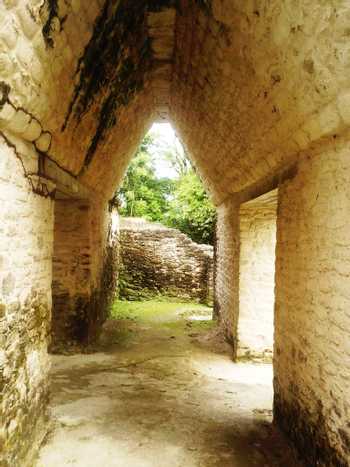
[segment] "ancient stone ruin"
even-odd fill
[[[115,232],[110,201],[143,135],[153,121],[170,121],[185,146],[218,210],[215,286],[215,312],[235,355],[248,352],[256,319],[247,315],[254,305],[253,295],[264,296],[263,287],[274,284],[274,299],[268,290],[268,303],[274,302],[274,424],[283,430],[308,466],[340,467],[350,466],[349,386],[350,372],[349,330],[350,222],[350,82],[349,1],[255,0],[1,0],[0,5],[0,247],[0,466],[33,466],[32,460],[47,431],[49,349],[72,343],[84,346],[96,340],[114,294],[113,247]],[[259,251],[272,250],[272,229],[276,227],[276,254],[264,273]],[[277,208],[248,204],[258,197],[277,189]],[[269,347],[264,341],[253,353]],[[269,222],[276,212],[275,227]],[[244,319],[240,328],[240,311]]]
[[[167,228],[161,224],[148,222],[140,218],[120,218],[119,243],[120,266],[119,273],[119,295],[121,299],[137,300],[154,298],[158,296],[164,296],[210,304],[213,299],[213,247],[209,245],[201,245],[196,243],[176,229]]]

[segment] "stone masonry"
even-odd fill
[[[349,381],[348,247],[349,199],[350,50],[349,33],[350,6],[347,0],[264,0],[260,1],[222,0],[4,0],[0,3],[0,256],[0,377],[1,389],[0,466],[32,466],[32,456],[47,427],[44,423],[47,403],[48,345],[60,334],[60,342],[71,342],[73,334],[83,346],[94,340],[107,313],[109,300],[113,295],[113,219],[108,205],[142,136],[153,121],[170,121],[175,127],[217,207],[218,215],[214,310],[236,353],[239,339],[240,279],[240,205],[278,188],[275,294],[275,340],[274,363],[275,395],[275,423],[284,430],[308,464],[323,467],[350,466]],[[81,233],[82,255],[74,244]],[[84,215],[78,220],[75,209]]]
[[[219,320],[227,339],[233,346],[234,356],[237,351],[237,337],[236,332],[238,320],[239,298],[239,260],[238,262],[240,241],[239,236],[239,205],[234,199],[229,199],[218,207],[217,212],[218,217],[217,221],[216,244],[216,263],[215,284],[214,311]]]
[[[213,297],[213,248],[209,245],[199,245],[177,230],[168,228],[160,224],[148,222],[142,219],[134,218],[121,218],[120,225],[120,275],[119,290],[120,298],[131,300],[149,299],[161,295],[177,298],[181,300],[191,300],[209,304]]]
[[[107,247],[108,251],[105,255],[105,273],[103,277],[104,284],[99,284],[94,277],[94,272],[96,265],[93,264],[94,233],[93,224],[97,221],[94,217],[98,215],[93,205],[86,200],[55,200],[55,219],[52,293],[53,299],[52,330],[53,341],[51,349],[59,352],[60,348],[66,349],[69,345],[82,344],[88,344],[96,338],[99,326],[107,316],[106,304],[110,303],[116,292],[116,284],[118,263],[117,240],[117,229],[111,225],[107,240]],[[101,310],[105,310],[105,315],[101,314]]]
[[[275,419],[300,449],[304,451],[308,465],[349,466],[350,446],[349,426],[350,408],[348,403],[350,399],[349,373],[350,365],[350,342],[348,334],[350,327],[348,282],[342,279],[349,277],[350,260],[348,215],[350,211],[350,164],[348,139],[339,139],[336,143],[303,154],[300,159],[298,174],[294,178],[283,183],[279,192],[279,212],[277,230],[275,343]]]
[[[274,302],[276,228],[277,192],[276,190],[241,205],[240,210],[240,252],[239,265],[240,269],[239,276],[239,313],[237,327],[237,356],[241,358],[262,358],[266,360],[271,360],[273,350]]]
[[[48,197],[40,197],[33,193],[31,181],[24,172],[20,161],[13,150],[2,140],[0,144],[0,210],[2,221],[0,225],[0,419],[0,466],[23,466],[23,459],[28,459],[29,466],[38,446],[46,434],[47,428],[48,376],[49,366],[47,348],[50,333],[52,265],[51,261],[53,246],[53,201]],[[35,166],[35,154],[30,146],[24,145],[20,149]]]

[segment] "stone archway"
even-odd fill
[[[42,434],[47,395],[47,348],[51,307],[51,274],[54,222],[54,198],[84,199],[94,212],[95,224],[91,226],[89,290],[102,294],[105,286],[104,274],[108,253],[108,213],[107,204],[144,132],[154,120],[169,119],[180,135],[219,210],[218,235],[217,308],[228,339],[235,340],[233,325],[238,307],[239,204],[270,190],[279,187],[279,208],[277,221],[275,402],[277,420],[311,464],[347,465],[349,460],[349,438],[347,392],[349,373],[347,341],[348,333],[347,295],[348,261],[347,224],[349,204],[348,111],[349,98],[348,21],[350,10],[346,1],[325,4],[320,1],[261,2],[178,0],[121,1],[7,0],[0,5],[0,68],[1,210],[4,228],[1,233],[1,380],[2,390],[1,415],[5,425],[1,434],[5,464],[16,464]],[[37,430],[31,420],[38,419]]]

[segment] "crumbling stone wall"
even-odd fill
[[[294,178],[286,181],[280,186],[277,229],[276,285],[275,347],[275,399],[274,404],[275,420],[292,439],[309,465],[327,467],[349,466],[350,457],[350,428],[349,424],[350,408],[350,347],[349,332],[350,326],[349,303],[350,252],[349,243],[350,177],[349,139],[337,138],[320,147],[301,155],[297,173]]]
[[[240,246],[239,269],[239,304],[237,330],[237,358],[261,358],[271,361],[273,348],[274,318],[275,261],[276,233],[277,201],[277,192],[276,190],[241,205],[239,214],[240,218]]]
[[[120,225],[120,255],[121,265],[119,289],[121,298],[132,300],[146,299],[160,295],[164,295],[185,300],[192,300],[204,303],[211,303],[213,296],[213,248],[208,245],[199,245],[177,230],[168,228],[160,224],[148,222],[142,219],[134,218],[121,218]]]
[[[32,459],[48,428],[46,415],[48,395],[48,379],[49,363],[47,353],[51,312],[51,283],[52,279],[51,264],[53,241],[53,203],[50,197],[45,197],[33,193],[32,188],[34,181],[25,176],[20,158],[16,156],[14,149],[8,146],[0,136],[0,342],[0,465],[6,467],[33,465]],[[35,166],[36,159],[31,147],[22,146],[28,169]]]

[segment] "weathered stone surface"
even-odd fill
[[[350,348],[349,331],[350,327],[349,300],[350,253],[349,242],[350,176],[349,141],[340,139],[322,148],[302,153],[297,176],[280,186],[277,228],[275,344],[275,420],[295,442],[308,465],[319,465],[323,467],[349,466],[350,458],[349,430],[350,370]]]
[[[123,175],[128,159],[151,120],[169,117],[178,130],[216,202],[253,185],[296,158],[299,150],[330,135],[343,132],[348,122],[340,92],[345,95],[350,86],[347,70],[348,47],[345,41],[349,6],[345,3],[325,7],[320,0],[313,0],[307,8],[302,1],[284,3],[264,1],[257,7],[239,0],[217,0],[210,2],[183,0],[143,0],[137,4],[129,0],[101,2],[94,0],[87,6],[80,2],[47,1],[43,3],[21,0],[16,7],[11,4],[1,7],[0,34],[3,30],[5,56],[14,50],[14,71],[6,78],[14,103],[36,117],[44,129],[52,135],[51,155],[61,165],[108,198]]]
[[[6,316],[1,352],[3,390],[1,411],[5,407],[1,452],[5,465],[23,464],[25,450],[40,436],[40,420],[45,411],[47,326],[49,322],[51,294],[52,198],[55,190],[42,175],[43,151],[75,180],[86,186],[93,213],[90,224],[91,287],[82,309],[92,309],[92,322],[97,324],[106,312],[88,304],[101,303],[106,277],[112,278],[110,254],[106,244],[108,236],[107,202],[120,181],[142,135],[153,120],[167,117],[174,123],[219,210],[215,308],[228,338],[237,346],[236,334],[239,304],[239,203],[250,194],[281,186],[278,226],[276,353],[276,420],[289,432],[311,465],[348,465],[349,338],[347,248],[348,193],[349,57],[350,2],[303,1],[299,0],[248,2],[240,0],[141,0],[98,0],[69,2],[58,0],[5,0],[0,3],[0,168],[1,224],[0,317]],[[39,130],[31,127],[33,120],[47,136],[37,148],[31,143]],[[35,316],[39,299],[46,311],[40,327]],[[23,357],[32,354],[30,367],[39,371],[26,370]],[[286,181],[290,167],[299,172],[293,181]],[[3,352],[11,353],[10,367]]]
[[[33,194],[30,182],[25,178],[21,164],[11,148],[2,140],[0,144],[0,213],[2,221],[0,225],[0,254],[2,258],[0,265],[0,448],[0,465],[5,467],[20,466],[28,467],[32,465],[32,458],[48,429],[46,416],[48,393],[48,376],[49,364],[47,354],[47,347],[51,309],[51,261],[53,238],[53,202],[49,199]]]
[[[274,304],[276,228],[277,206],[277,191],[275,190],[241,205],[239,214],[240,218],[239,296],[239,304],[237,330],[237,358],[261,358],[271,361],[273,348],[274,318]]]
[[[51,350],[57,352],[79,345],[85,345],[94,341],[98,334],[101,325],[107,316],[108,307],[116,292],[117,269],[118,265],[117,258],[116,225],[110,225],[107,231],[100,232],[95,230],[96,215],[101,223],[103,216],[109,217],[102,207],[87,200],[56,200],[55,205],[54,249],[53,264],[53,286],[52,341]],[[100,235],[106,236],[103,240]]]
[[[208,245],[199,245],[176,229],[171,229],[159,224],[148,222],[142,219],[134,218],[121,218],[120,225],[120,276],[119,289],[120,297],[130,300],[146,299],[160,295],[164,295],[185,300],[192,300],[204,303],[211,303],[213,294],[213,248]]]
[[[239,234],[239,205],[236,200],[231,198],[218,207],[217,213],[218,215],[217,223],[216,242],[216,263],[214,309],[217,316],[228,340],[233,346],[235,354],[237,346],[237,338],[236,333],[238,316],[239,300],[239,247],[240,243]]]

